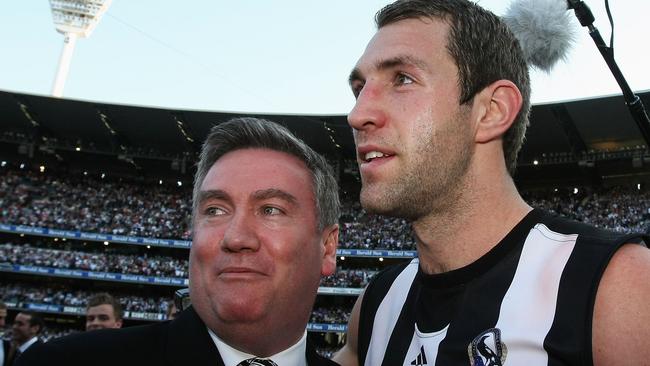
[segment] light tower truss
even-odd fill
[[[112,0],[50,0],[51,9],[56,30],[64,35],[64,43],[52,91],[52,95],[56,97],[61,97],[62,95],[76,41],[79,37],[88,38],[110,5]]]

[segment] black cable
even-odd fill
[[[606,9],[610,22],[612,28],[610,46],[608,47],[597,29],[593,24],[595,19],[587,5],[581,0],[568,0],[568,7],[573,10],[581,25],[588,28],[590,35],[604,59],[622,91],[627,106],[642,135],[647,146],[650,147],[650,118],[647,114],[641,98],[632,91],[615,61],[614,57],[613,48],[614,28],[613,21],[609,7],[608,0],[605,0]]]
[[[613,56],[614,52],[613,44],[614,42],[614,24],[612,15],[610,9],[608,0],[605,0],[605,6],[609,21],[610,21],[611,30],[610,43],[610,48]]]

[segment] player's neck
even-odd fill
[[[440,273],[460,268],[470,264],[485,254],[502,240],[507,234],[531,209],[523,200],[517,191],[511,178],[507,174],[493,175],[483,179],[474,179],[464,184],[456,198],[446,209],[433,212],[413,223],[413,228],[416,235],[417,247],[422,268],[426,273]]]

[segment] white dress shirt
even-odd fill
[[[307,366],[306,355],[306,339],[307,333],[306,330],[299,341],[287,349],[269,357],[260,357],[270,359],[279,366]],[[257,356],[240,351],[228,345],[213,332],[208,327],[208,331],[218,350],[221,356],[225,366],[236,366],[243,361]]]
[[[38,337],[34,336],[36,337],[33,337],[26,342],[21,345],[18,349],[21,353],[23,353],[33,344],[38,340]]]
[[[0,337],[0,340],[2,340],[2,344],[0,346],[0,366],[2,366],[4,365],[5,357],[4,348],[4,344],[5,340]]]

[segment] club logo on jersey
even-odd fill
[[[497,328],[491,328],[478,335],[468,346],[468,353],[471,366],[504,366],[507,354],[507,347],[501,340],[501,331]]]

